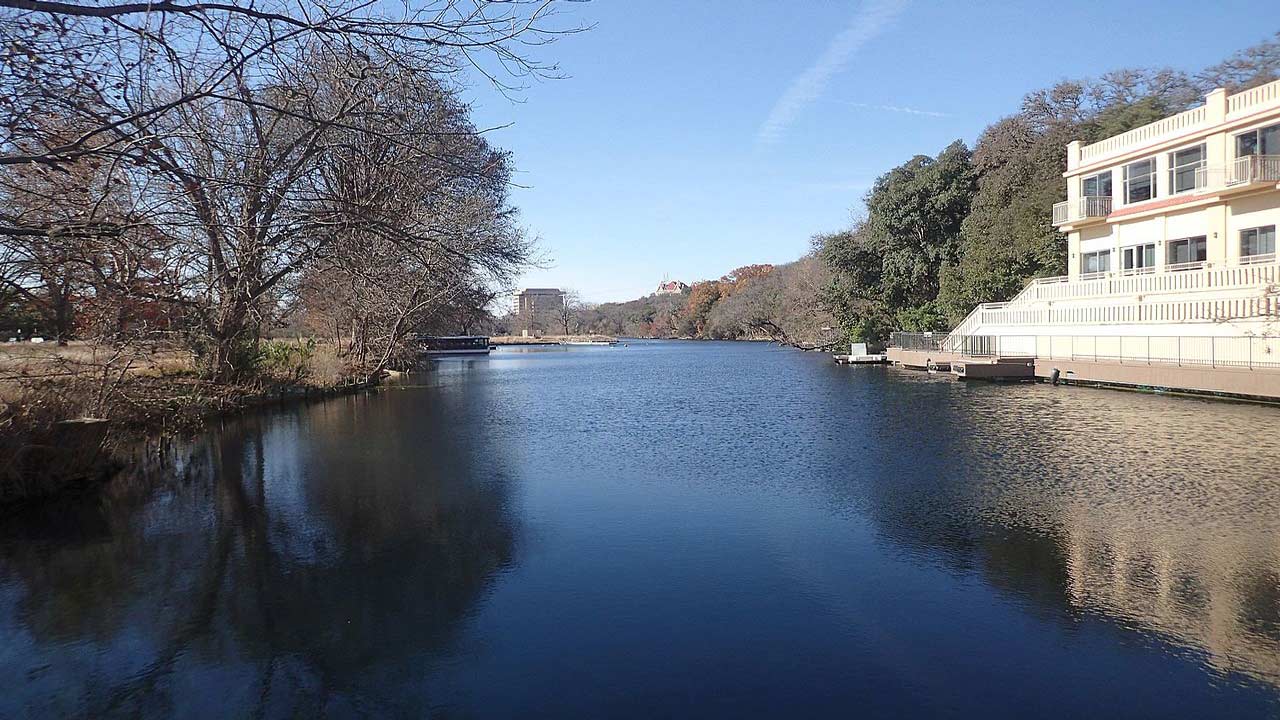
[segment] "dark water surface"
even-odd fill
[[[1098,390],[960,383],[905,370],[836,367],[826,357],[752,344],[634,343],[629,347],[497,353],[488,359],[445,361],[411,387],[293,407],[228,423],[199,441],[172,480],[160,483],[117,482],[92,506],[0,518],[0,716],[392,717],[1280,717],[1280,409]]]

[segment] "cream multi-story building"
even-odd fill
[[[1280,221],[1280,85],[1279,81],[1234,94],[1214,89],[1202,106],[1088,145],[1073,142],[1067,146],[1066,201],[1053,206],[1052,222],[1067,235],[1068,275],[1035,280],[1010,302],[982,304],[949,335],[946,350],[990,354],[1082,358],[1256,367],[1280,366],[1280,317],[1280,266],[1277,262],[1276,234]]]

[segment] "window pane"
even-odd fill
[[[1099,196],[1106,197],[1110,197],[1112,194],[1112,174],[1111,170],[1099,175]]]
[[[1098,195],[1098,178],[1096,176],[1085,178],[1083,182],[1082,194],[1087,197],[1093,197]]]
[[[1280,124],[1261,130],[1260,154],[1267,155],[1280,155]]]
[[[1128,184],[1126,202],[1138,202],[1152,198],[1151,177],[1148,175],[1140,178],[1131,179]]]
[[[1275,226],[1265,226],[1241,231],[1241,257],[1272,254],[1275,252]]]
[[[1151,174],[1154,167],[1154,159],[1148,159],[1130,164],[1124,167],[1125,179],[1125,201],[1129,203],[1142,201],[1152,198],[1155,194]]]
[[[1143,247],[1143,267],[1153,267],[1155,264],[1155,244],[1149,244]]]
[[[1197,262],[1204,262],[1207,258],[1207,242],[1204,236],[1191,239],[1191,247],[1192,261]]]
[[[1135,266],[1135,248],[1127,248],[1123,250],[1123,269],[1133,269]]]
[[[1257,229],[1242,230],[1240,234],[1241,250],[1241,257],[1247,257],[1258,254],[1257,245]]]
[[[1196,188],[1195,178],[1196,174],[1196,165],[1179,169],[1175,171],[1174,182],[1174,192],[1180,192]]]
[[[1203,153],[1203,146],[1196,147],[1174,152],[1174,166],[1181,166],[1198,163],[1202,159]]]
[[[1257,146],[1258,136],[1256,132],[1250,132],[1237,136],[1237,157],[1242,157],[1257,154]]]

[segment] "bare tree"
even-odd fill
[[[391,189],[341,181],[332,169],[372,149],[437,173],[425,178],[398,167],[386,175],[399,182],[435,188],[447,167],[450,183],[482,177],[510,180],[503,156],[500,171],[486,175],[471,157],[457,158],[453,135],[478,136],[476,128],[414,115],[415,106],[444,108],[449,75],[471,67],[508,90],[513,80],[553,73],[526,53],[554,37],[552,0],[439,0],[411,7],[379,0],[270,0],[249,5],[194,2],[94,4],[0,0],[0,45],[6,61],[0,72],[0,162],[0,193],[16,201],[0,206],[0,236],[9,244],[50,250],[26,256],[83,271],[96,293],[166,304],[185,320],[210,376],[226,380],[249,368],[261,327],[270,322],[304,270],[366,242],[389,242],[398,250],[432,246],[441,251],[421,267],[437,269],[447,256],[456,267],[490,262],[471,246],[450,248],[429,208],[396,215],[409,184]],[[96,180],[75,203],[55,202],[58,213],[22,211],[49,196],[31,189],[61,184],[88,163]],[[425,297],[476,289],[471,282],[418,290]],[[34,295],[39,283],[31,277],[9,286]],[[72,297],[43,289],[42,298]],[[466,118],[465,107],[450,116]]]
[[[510,284],[517,269],[529,258],[530,248],[506,199],[511,169],[507,154],[493,150],[467,119],[466,110],[443,86],[428,84],[412,95],[397,96],[396,138],[356,132],[343,133],[350,144],[326,157],[317,194],[339,222],[325,228],[335,240],[321,252],[304,282],[310,315],[338,314],[329,320],[336,328],[349,327],[346,351],[357,365],[375,372],[390,363],[412,359],[407,337],[422,332],[452,331],[459,324],[473,323],[498,290]],[[324,289],[340,288],[341,304],[329,303]],[[418,136],[416,144],[406,147],[403,137]]]
[[[81,4],[35,0],[0,0],[0,99],[0,164],[62,164],[90,154],[130,155],[135,145],[148,143],[167,118],[189,106],[215,99],[233,103],[270,104],[264,97],[241,92],[242,85],[254,90],[284,67],[305,59],[301,49],[320,46],[382,51],[403,70],[439,74],[472,68],[507,90],[526,77],[554,74],[555,67],[530,58],[529,49],[579,28],[557,29],[554,20],[556,0],[430,0],[412,5],[384,0],[265,0],[248,4],[229,2],[154,2]],[[31,131],[43,116],[76,118],[81,131],[70,137],[47,138]],[[291,107],[312,121],[332,122],[326,114],[306,115],[306,108]]]
[[[569,335],[578,329],[579,313],[583,305],[580,294],[576,289],[564,289],[562,293],[562,301],[559,307],[553,309],[557,320],[560,325],[564,335]]]

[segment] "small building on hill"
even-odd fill
[[[669,281],[664,280],[659,285],[655,295],[662,295],[681,294],[689,290],[689,286],[682,282],[673,280]]]

